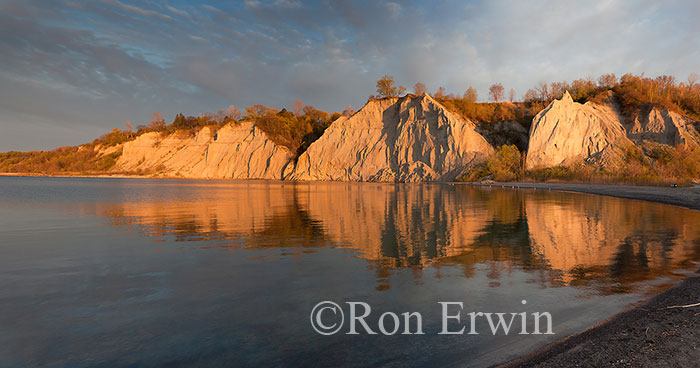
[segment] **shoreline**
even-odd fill
[[[643,304],[615,315],[581,332],[567,336],[526,355],[497,366],[503,368],[526,367],[632,367],[688,366],[689,362],[700,361],[700,306],[690,306],[700,302],[700,269],[694,274],[688,276],[677,285],[653,297]]]
[[[539,189],[601,195],[627,199],[640,200],[671,205],[682,207],[693,210],[700,211],[700,186],[684,187],[673,188],[669,187],[638,186],[605,184],[594,184],[560,183],[544,182],[540,183],[528,182],[513,182],[503,183],[499,182],[489,183],[467,183],[457,182],[453,185],[463,185],[489,187],[523,189]]]

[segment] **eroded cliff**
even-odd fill
[[[561,99],[553,101],[550,105],[535,116],[531,127],[526,162],[526,169],[544,168],[583,162],[605,167],[614,170],[621,161],[627,147],[634,145],[641,145],[649,142],[671,146],[683,145],[696,146],[700,143],[700,136],[696,128],[698,122],[671,111],[654,107],[643,108],[635,112],[631,118],[620,113],[620,107],[611,90],[604,95],[601,103],[589,102],[582,104],[573,101],[567,91]]]
[[[475,131],[475,124],[450,112],[427,94],[371,101],[350,118],[342,117],[334,122],[317,141],[311,144],[307,151],[302,154],[293,170],[289,170],[285,178],[295,180],[371,181],[392,182],[436,181],[453,180],[467,168],[482,161],[492,153],[493,149],[481,135]]]
[[[282,179],[285,167],[291,162],[293,155],[287,148],[276,144],[251,122],[243,122],[236,124],[229,124],[217,130],[212,127],[205,127],[194,133],[186,131],[177,131],[167,135],[157,132],[146,133],[123,145],[123,152],[113,170],[118,172],[139,173],[177,177],[196,178],[270,179]]]
[[[532,169],[540,167],[550,167],[570,164],[580,160],[593,161],[606,165],[615,165],[621,152],[619,148],[632,143],[627,137],[621,122],[620,113],[611,102],[604,104],[597,104],[590,102],[582,104],[573,101],[567,91],[560,100],[556,100],[534,117],[530,132],[526,164],[526,169]]]

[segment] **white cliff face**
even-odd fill
[[[527,169],[565,165],[580,161],[611,167],[619,163],[625,148],[630,145],[652,142],[672,146],[681,145],[696,146],[700,145],[700,135],[697,130],[698,122],[669,110],[653,107],[646,112],[640,111],[632,121],[622,118],[617,105],[612,98],[612,92],[608,92],[607,102],[603,104],[588,102],[582,105],[573,101],[567,91],[561,100],[554,101],[534,118],[530,133],[530,138],[526,162]]]
[[[291,152],[285,147],[277,145],[268,139],[266,135],[251,122],[243,122],[238,124],[229,124],[216,131],[210,127],[204,127],[193,136],[181,131],[164,136],[157,132],[146,133],[123,145],[123,153],[112,170],[119,172],[140,172],[157,175],[192,178],[272,179],[282,179],[282,173],[293,157]]]
[[[303,180],[368,181],[402,182],[452,180],[469,167],[484,160],[492,153],[493,149],[480,134],[476,133],[474,124],[448,111],[428,95],[412,96],[371,101],[358,112],[349,118],[343,117],[335,121],[316,142],[312,143],[306,152],[301,155],[294,169],[287,172],[286,179]]]
[[[647,141],[651,141],[672,146],[681,145],[685,145],[696,146],[700,145],[700,136],[696,129],[697,122],[672,111],[664,110],[654,107],[647,113],[639,114],[630,125],[626,127],[628,131],[628,137],[637,144]]]
[[[582,104],[574,102],[567,91],[561,99],[553,101],[550,105],[535,116],[531,127],[529,144],[526,161],[526,168],[551,167],[570,164],[582,160],[613,166],[620,155],[620,149],[632,143],[627,137],[618,112],[612,103],[604,104],[597,104],[589,102]]]

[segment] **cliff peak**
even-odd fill
[[[568,90],[566,90],[561,99],[561,101],[569,103],[573,103],[574,102]]]
[[[615,165],[619,158],[620,148],[633,143],[626,137],[625,129],[621,125],[618,112],[611,106],[607,104],[582,104],[574,102],[567,90],[561,99],[553,101],[550,105],[535,116],[532,124],[526,161],[526,168],[551,167],[561,165],[566,165],[579,161],[602,163]]]
[[[469,167],[484,160],[492,153],[493,149],[475,129],[474,124],[450,112],[437,101],[427,94],[371,101],[350,118],[335,121],[299,158],[294,170],[286,173],[285,178],[296,180],[379,181],[394,182],[452,180]]]

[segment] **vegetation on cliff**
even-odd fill
[[[138,125],[132,130],[131,122],[127,122],[124,131],[116,128],[91,142],[80,146],[64,147],[47,151],[12,152],[0,153],[0,172],[54,174],[101,173],[110,171],[121,154],[121,149],[109,149],[149,132],[160,132],[164,135],[175,133],[192,133],[206,126],[220,128],[228,124],[237,124],[243,121],[253,121],[275,143],[286,147],[298,155],[306,149],[310,144],[321,136],[330,123],[342,114],[336,113],[330,114],[305,105],[298,99],[294,104],[296,111],[293,113],[284,109],[280,110],[262,105],[254,105],[246,108],[244,116],[234,105],[215,114],[208,113],[197,116],[186,116],[180,113],[175,116],[171,124],[166,124],[162,114],[155,112],[148,125]]]
[[[492,180],[501,182],[520,181],[529,181],[544,182],[548,181],[565,182],[624,184],[636,185],[669,184],[688,185],[694,180],[700,177],[700,148],[680,146],[672,147],[662,145],[646,144],[641,147],[629,146],[625,149],[624,158],[620,166],[615,168],[599,168],[580,162],[571,165],[529,170],[524,169],[524,156],[514,145],[498,147],[495,153],[485,162],[467,171],[458,181],[474,182],[486,180]]]
[[[120,151],[113,152],[105,155],[98,155],[92,144],[88,146],[74,147],[63,147],[49,151],[39,151],[19,152],[13,151],[4,153],[0,153],[0,172],[15,173],[36,173],[45,174],[68,173],[96,173],[105,172],[112,168],[121,153]]]
[[[544,83],[527,91],[522,103],[477,103],[464,97],[459,99],[451,95],[443,97],[443,103],[468,118],[492,123],[504,120],[517,120],[526,114],[525,121],[532,121],[532,116],[568,91],[574,100],[580,103],[588,102],[605,103],[610,97],[619,107],[626,125],[648,113],[652,108],[667,109],[695,119],[700,119],[700,87],[698,74],[691,74],[685,82],[678,82],[674,77],[663,75],[655,78],[627,74],[618,79],[614,74],[605,74],[596,81],[590,78],[576,80],[571,83],[566,82]],[[491,179],[500,181],[521,180],[545,181],[549,180],[641,184],[668,183],[686,184],[700,178],[700,148],[694,145],[680,145],[674,147],[653,142],[642,142],[638,146],[632,145],[625,147],[622,162],[614,167],[597,167],[580,162],[572,165],[524,170],[524,149],[520,146],[521,166],[514,165],[515,147],[503,146],[485,163],[474,168],[459,179],[469,181]],[[695,121],[695,130],[700,132],[700,124]],[[502,97],[499,92],[492,100]],[[499,87],[496,92],[503,90]]]
[[[462,179],[471,181],[489,178],[496,180],[561,180],[641,183],[664,182],[685,182],[700,177],[700,149],[692,146],[673,147],[648,143],[625,148],[624,162],[617,168],[593,168],[584,164],[526,171],[523,167],[523,153],[527,148],[527,136],[521,137],[530,127],[534,116],[555,99],[561,98],[565,91],[569,91],[574,101],[582,103],[590,101],[601,103],[611,96],[619,106],[625,118],[631,120],[654,107],[665,108],[700,121],[700,76],[694,73],[681,83],[673,77],[664,75],[652,79],[643,75],[626,74],[620,78],[612,74],[603,75],[596,80],[589,78],[566,82],[542,83],[526,92],[521,101],[515,101],[515,90],[507,90],[499,83],[492,85],[488,92],[490,102],[478,102],[478,91],[471,86],[460,96],[449,94],[441,86],[432,96],[450,111],[476,123],[481,133],[486,135],[499,135],[502,139],[495,143],[489,139],[494,146],[500,146],[488,161],[470,170]],[[218,128],[243,121],[252,121],[275,143],[289,148],[297,157],[322,135],[331,122],[340,117],[340,113],[329,114],[295,100],[291,110],[280,110],[262,105],[248,106],[244,112],[233,106],[216,113],[186,116],[180,112],[169,125],[160,113],[155,113],[150,122],[132,129],[131,122],[127,122],[126,129],[115,129],[90,143],[74,147],[63,147],[49,151],[14,152],[0,153],[0,172],[35,173],[51,174],[60,173],[93,173],[110,171],[121,154],[119,145],[148,132],[160,132],[165,135],[177,132],[194,132],[205,126]],[[394,86],[394,77],[387,75],[377,81],[377,94],[379,98],[393,97],[402,94],[406,88]],[[418,95],[427,91],[424,84],[416,83],[413,92]],[[518,132],[499,122],[517,123],[522,127]],[[353,109],[349,108],[341,115],[352,115]],[[697,121],[694,128],[700,131]],[[510,134],[514,137],[503,137]]]

